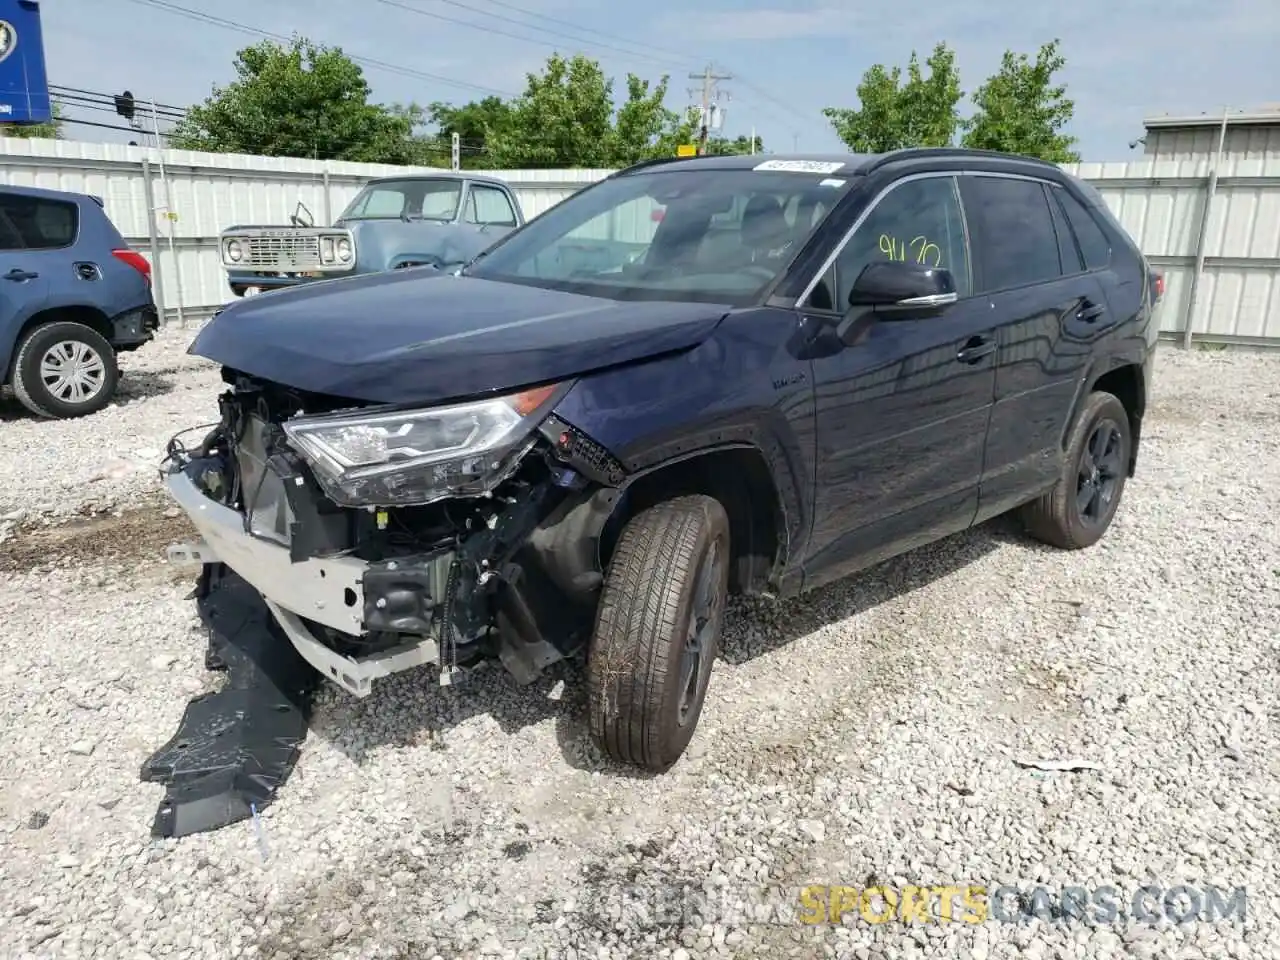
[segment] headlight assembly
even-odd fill
[[[226,255],[229,260],[233,262],[240,262],[243,258],[243,247],[239,240],[232,239],[226,243]]]
[[[532,442],[531,433],[561,392],[558,385],[548,385],[505,396],[435,408],[296,417],[282,424],[290,444],[311,466],[317,481],[334,502],[346,507],[423,505],[446,497],[483,495],[505,479]]]

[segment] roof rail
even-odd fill
[[[1034,157],[1018,155],[997,151],[959,147],[912,147],[895,150],[876,156],[860,169],[861,173],[867,174],[888,164],[915,157],[948,158],[993,158],[1061,169],[1057,164]]]
[[[609,175],[610,178],[619,176],[657,165],[661,165],[695,159],[695,157],[680,157],[659,157],[643,160],[615,171]]]

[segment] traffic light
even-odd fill
[[[115,107],[117,114],[129,121],[133,121],[135,117],[135,103],[134,98],[130,91],[126,90],[122,94],[114,95],[114,101]]]

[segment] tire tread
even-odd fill
[[[663,697],[668,671],[674,668],[672,634],[679,624],[684,589],[698,559],[699,540],[704,530],[714,527],[718,510],[720,523],[728,525],[719,502],[704,496],[685,496],[663,502],[636,515],[625,526],[617,544],[600,597],[590,660],[588,664],[589,721],[591,735],[603,751],[618,761],[657,770],[675,758],[666,758],[662,739]]]

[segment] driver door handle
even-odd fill
[[[957,353],[957,361],[972,365],[995,352],[997,348],[994,336],[973,336],[966,341],[964,345]]]
[[[1094,323],[1104,315],[1106,311],[1105,305],[1086,299],[1083,302],[1077,313],[1077,319],[1087,323]]]
[[[12,281],[24,281],[38,278],[39,274],[35,272],[26,271],[15,267],[3,275],[4,279]]]

